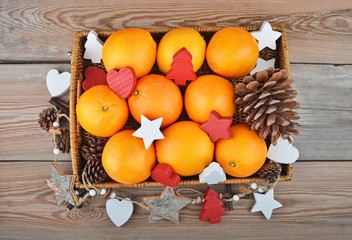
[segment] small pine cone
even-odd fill
[[[52,107],[51,107],[43,110],[39,115],[39,117],[38,122],[41,128],[47,131],[48,131],[55,121],[56,121],[57,117],[56,109]]]
[[[271,161],[269,161],[264,164],[258,172],[257,172],[260,177],[265,179],[266,180],[270,182],[268,183],[274,183],[280,175],[281,173],[281,166],[278,164],[274,163]]]
[[[98,161],[88,161],[83,171],[84,171],[86,178],[89,182],[93,184],[105,182],[108,178],[108,176],[104,169],[100,160]]]
[[[56,139],[55,140],[59,149],[64,153],[69,153],[70,151],[70,133],[68,129],[65,129],[61,134],[57,134],[55,135]]]
[[[237,105],[244,105],[241,111],[249,114],[246,120],[247,123],[251,123],[252,129],[257,131],[260,137],[265,138],[269,135],[271,135],[271,143],[276,144],[279,137],[292,141],[290,136],[296,135],[298,132],[297,128],[301,125],[292,121],[300,118],[294,110],[301,106],[293,99],[298,93],[290,87],[294,80],[290,79],[286,69],[275,69],[271,67],[265,71],[262,71],[249,76],[244,77],[243,83],[240,83],[235,86],[235,93],[237,97],[236,102]]]
[[[80,153],[82,158],[84,158],[87,162],[92,161],[101,161],[102,153],[105,145],[107,141],[107,139],[98,137],[92,136],[87,142],[83,143],[80,149]]]

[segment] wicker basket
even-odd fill
[[[70,128],[71,150],[73,173],[78,180],[75,184],[77,188],[83,188],[80,175],[85,163],[80,157],[79,150],[81,143],[86,141],[92,136],[81,128],[77,120],[75,111],[77,100],[83,92],[81,85],[84,78],[83,74],[85,69],[90,66],[95,65],[104,68],[103,64],[92,64],[90,60],[83,59],[85,41],[89,31],[76,32],[72,56],[71,80],[70,97]],[[272,29],[282,32],[282,37],[277,42],[277,50],[275,51],[266,48],[260,52],[260,58],[267,60],[272,58],[276,58],[276,67],[290,71],[289,59],[286,32],[284,27],[279,26]],[[162,186],[162,184],[155,182],[150,178],[145,181],[137,184],[123,184],[115,182],[110,182],[97,184],[94,186],[101,188],[141,187]],[[260,182],[264,182],[264,179],[254,176],[243,178],[238,178],[227,176],[227,180],[221,183],[231,184]],[[195,28],[204,38],[208,44],[214,33],[222,28],[217,27],[210,27],[206,28]],[[280,181],[287,181],[291,180],[292,174],[292,164],[282,165],[282,173],[280,177]],[[160,29],[147,29],[151,34],[158,44],[164,34],[171,30],[170,28],[164,28]],[[199,182],[198,176],[182,177],[179,185],[197,185],[204,184]],[[237,107],[234,117],[233,124],[245,123],[246,114],[239,113],[240,107]],[[204,61],[203,65],[197,73],[197,75],[215,74]],[[130,116],[124,129],[137,129],[140,125]],[[100,39],[104,41],[115,31],[97,31]],[[259,30],[259,27],[249,26],[251,27],[242,27],[248,31],[254,31]],[[183,111],[178,121],[183,120],[188,120],[187,114]],[[150,73],[161,74],[156,64]],[[233,85],[242,81],[242,79],[230,80]],[[180,87],[182,93],[184,93],[186,87]],[[270,144],[269,139],[266,144]]]

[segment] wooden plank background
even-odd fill
[[[352,63],[351,55],[347,53],[352,51],[352,27],[351,23],[352,13],[351,1],[341,0],[316,0],[308,2],[304,0],[290,1],[286,0],[252,1],[226,1],[220,0],[206,1],[192,0],[170,1],[118,1],[107,1],[88,4],[85,0],[80,1],[76,0],[53,1],[41,0],[28,2],[19,0],[2,0],[0,4],[0,14],[1,30],[0,43],[1,61],[6,62],[29,61],[61,61],[66,60],[66,53],[72,49],[73,35],[75,31],[95,29],[119,29],[127,27],[140,27],[144,28],[157,27],[226,26],[260,25],[265,20],[269,21],[274,25],[283,25],[287,27],[290,54],[292,62],[327,63],[341,63],[348,64]]]
[[[180,223],[177,225],[165,220],[149,224],[148,220],[149,212],[135,205],[134,213],[129,222],[120,228],[116,227],[109,219],[105,211],[103,199],[95,199],[91,204],[95,209],[87,212],[83,212],[76,209],[68,213],[63,207],[57,207],[51,190],[44,185],[43,180],[50,177],[50,163],[38,163],[34,164],[26,163],[0,163],[0,213],[1,233],[0,238],[5,239],[173,239],[173,235],[180,239],[216,239],[220,238],[241,239],[332,239],[350,239],[352,211],[351,170],[352,162],[300,162],[296,164],[294,177],[292,181],[279,183],[275,190],[277,200],[284,204],[282,208],[274,210],[271,220],[267,220],[259,213],[249,213],[254,202],[253,198],[241,200],[235,204],[234,210],[223,217],[221,223],[213,225],[197,220],[201,210],[201,205],[187,205],[180,213]],[[143,196],[152,196],[161,192],[163,188],[117,190],[118,194],[127,193],[139,202]],[[224,191],[224,185],[216,185],[215,190]],[[17,171],[21,171],[24,175],[16,176]],[[62,167],[69,168],[69,162]],[[197,188],[204,191],[205,186]]]
[[[0,2],[0,239],[163,239],[175,236],[179,239],[211,239],[218,238],[261,239],[350,239],[352,220],[352,173],[352,99],[350,95],[352,88],[352,3],[346,0],[294,1],[287,0],[273,1],[221,0],[206,1],[186,0],[148,1],[117,1],[108,0],[89,3],[85,1],[38,1],[4,0]],[[61,71],[70,71],[70,60],[66,53],[71,51],[75,31],[94,29],[119,29],[127,27],[168,27],[260,25],[264,21],[269,21],[274,25],[283,25],[287,28],[292,77],[295,81],[294,87],[299,93],[297,99],[301,104],[300,114],[301,132],[295,139],[295,145],[300,151],[300,159],[294,166],[294,175],[292,181],[279,183],[275,190],[276,197],[285,207],[275,210],[271,220],[267,220],[259,213],[249,213],[254,201],[251,196],[236,203],[234,211],[223,217],[222,223],[213,225],[197,220],[202,208],[198,205],[188,206],[181,211],[179,226],[165,220],[149,225],[147,212],[137,206],[131,220],[121,228],[115,227],[108,217],[104,208],[105,200],[97,198],[91,200],[92,209],[86,212],[75,209],[69,213],[62,207],[57,207],[51,190],[43,182],[50,177],[50,163],[53,159],[51,136],[39,128],[37,121],[39,112],[48,105],[49,96],[45,83],[45,76],[49,69],[55,68]],[[159,195],[163,188],[117,189],[118,194],[127,194],[140,201],[143,196]],[[59,155],[66,173],[71,171],[69,154]],[[223,184],[215,187],[220,193],[225,191]],[[205,186],[197,186],[198,190],[204,190]]]

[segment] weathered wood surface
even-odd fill
[[[352,74],[352,65],[343,66],[323,65],[291,64],[292,78],[295,79],[294,87],[299,93],[297,99],[302,107],[299,111],[301,118],[301,132],[295,139],[295,144],[300,150],[300,160],[352,160],[352,126],[352,99],[349,95],[352,91],[352,82],[350,78]],[[56,68],[61,71],[70,71],[70,64],[0,64],[0,109],[1,113],[0,124],[0,160],[47,160],[53,158],[51,135],[42,130],[37,123],[38,115],[40,111],[49,105],[48,101],[50,97],[45,82],[46,73],[52,68]],[[59,159],[70,160],[70,154],[61,154]]]
[[[352,165],[352,65],[340,65],[352,63],[352,3],[345,0],[320,0],[248,1],[244,0],[232,1],[169,0],[164,2],[137,0],[116,2],[111,0],[91,2],[81,0],[43,1],[1,0],[0,6],[0,239],[170,239],[213,239],[217,238],[240,239],[350,239],[352,222],[352,177],[351,173]],[[213,225],[197,220],[201,210],[200,205],[189,205],[180,212],[180,224],[176,225],[165,220],[151,224],[147,222],[149,213],[137,206],[131,220],[120,228],[115,227],[106,214],[103,199],[96,198],[92,200],[92,210],[85,212],[75,209],[68,213],[64,207],[57,208],[52,191],[45,184],[44,180],[50,178],[50,162],[53,158],[51,135],[40,129],[37,122],[39,112],[48,106],[49,94],[44,80],[49,69],[55,68],[61,71],[70,71],[68,53],[72,48],[75,31],[94,29],[117,29],[129,27],[155,28],[159,27],[226,26],[260,25],[264,21],[269,21],[274,25],[283,25],[287,28],[290,57],[292,78],[296,80],[293,87],[299,92],[301,133],[295,137],[295,145],[300,151],[300,161],[294,163],[293,181],[279,183],[275,190],[276,199],[283,204],[283,208],[275,209],[271,220],[267,220],[259,213],[249,213],[254,202],[253,198],[243,199],[235,204],[235,210],[222,218],[222,223]],[[126,195],[138,201],[144,196],[160,195],[164,188],[116,189],[117,195]],[[60,154],[64,171],[68,173],[72,172],[69,154]],[[215,191],[224,192],[225,185],[215,185]],[[206,186],[196,186],[203,192]]]
[[[0,113],[0,160],[46,160],[53,159],[53,150],[52,135],[41,129],[37,121],[40,112],[51,105],[48,102],[51,96],[46,86],[46,75],[49,70],[53,68],[58,69],[60,72],[65,71],[70,71],[70,64],[26,64],[22,65],[4,64],[0,64]],[[70,160],[70,154],[60,154],[60,159],[65,160]]]
[[[276,199],[283,204],[283,208],[274,210],[271,220],[266,220],[261,213],[249,213],[254,203],[253,198],[243,199],[236,203],[233,211],[222,217],[222,223],[213,225],[198,220],[201,209],[201,205],[187,205],[180,213],[180,225],[164,220],[149,224],[148,219],[149,212],[135,205],[134,213],[129,221],[121,228],[116,228],[109,219],[105,210],[105,200],[97,198],[93,199],[91,205],[93,209],[83,213],[77,209],[68,212],[62,207],[57,207],[51,190],[45,185],[44,180],[50,177],[50,163],[30,162],[23,163],[0,163],[0,239],[146,239],[168,239],[174,235],[179,239],[213,239],[217,238],[234,239],[350,239],[352,220],[352,193],[350,184],[352,180],[351,170],[352,162],[300,162],[295,164],[295,172],[292,181],[279,183],[275,190]],[[163,188],[156,188],[126,189],[116,191],[119,196],[125,193],[137,201],[141,201],[141,197],[161,195]],[[224,192],[225,185],[218,185],[214,188],[220,192]],[[64,169],[70,169],[69,163],[63,163]],[[197,189],[204,191],[206,186],[198,186]]]
[[[296,99],[302,105],[298,111],[301,118],[299,121],[301,123],[300,134],[294,138],[295,144],[300,152],[300,159],[307,160],[352,160],[352,99],[351,95],[352,89],[352,81],[351,77],[352,71],[352,65],[338,66],[325,65],[291,64],[292,79],[295,79],[293,86],[299,93]]]
[[[169,1],[164,2],[139,0],[127,1],[117,1],[92,2],[88,4],[82,0],[49,1],[41,0],[36,1],[4,0],[0,2],[0,20],[1,24],[0,45],[0,62],[34,61],[38,62],[51,61],[68,61],[67,54],[72,49],[74,33],[81,30],[100,29],[108,30],[129,27],[153,28],[160,27],[223,26],[238,26],[259,25],[264,21],[269,21],[274,25],[284,25],[287,29],[291,61],[308,63],[352,63],[351,53],[352,49],[352,5],[350,1],[342,0],[331,1],[323,0],[303,1],[305,0],[269,1],[225,1],[217,0],[204,2],[195,0]]]

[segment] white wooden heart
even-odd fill
[[[297,148],[293,147],[287,139],[278,138],[277,145],[275,146],[272,144],[270,145],[267,156],[270,159],[276,162],[284,164],[289,164],[294,162],[298,159],[299,155],[299,152]]]
[[[123,200],[113,199],[109,199],[106,203],[106,210],[109,217],[116,226],[119,227],[126,223],[129,219],[131,216],[133,212],[133,203],[129,201]],[[127,198],[125,198],[129,200],[131,199]]]
[[[70,86],[70,78],[71,74],[68,72],[64,72],[60,74],[59,74],[58,70],[54,69],[51,69],[47,74],[46,81],[47,87],[50,93],[53,97],[58,97],[63,95],[69,90]]]

